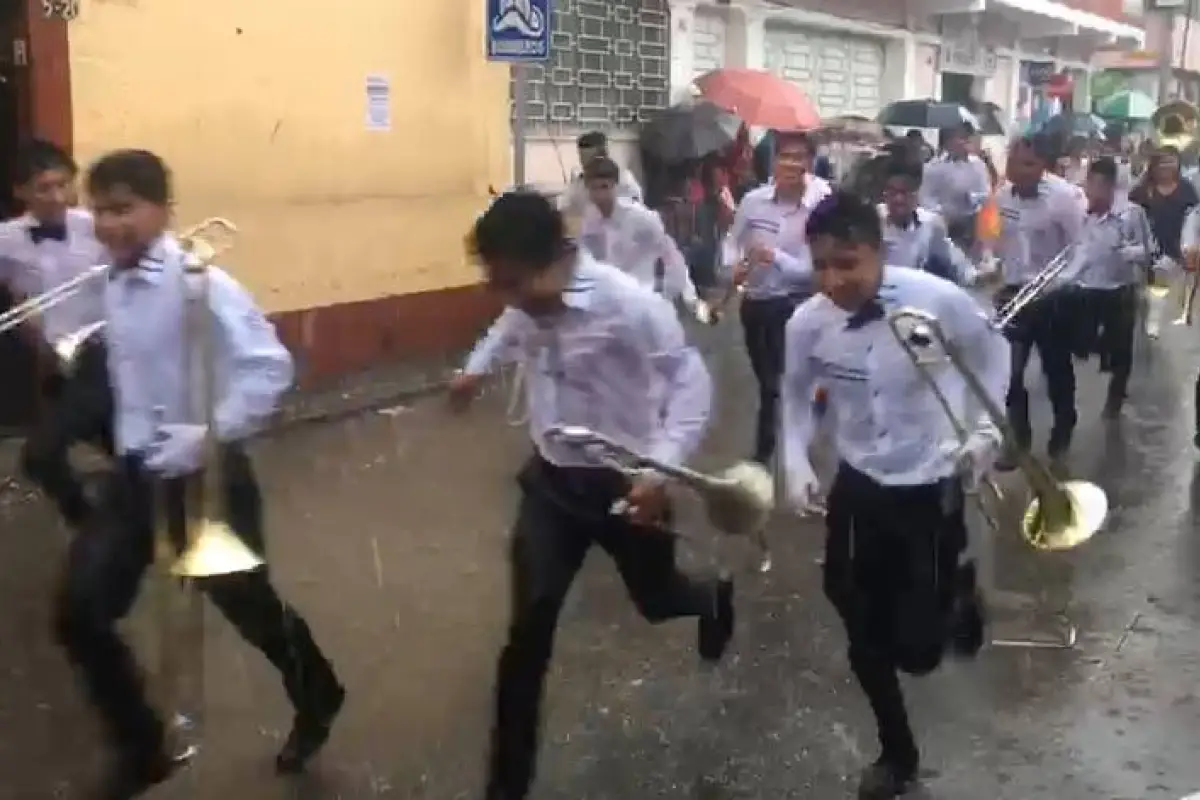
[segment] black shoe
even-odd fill
[[[863,770],[860,780],[857,797],[861,800],[892,800],[903,796],[916,787],[917,781],[917,768],[899,768],[881,759]]]
[[[344,687],[338,686],[317,709],[298,710],[295,716],[293,726],[288,738],[276,759],[276,771],[281,774],[295,774],[302,771],[307,763],[324,745],[329,737],[332,725],[344,704],[345,692]]]
[[[141,796],[155,786],[164,782],[180,767],[185,763],[187,759],[175,759],[161,751],[150,757],[125,755],[119,756],[102,782],[95,796],[95,800],[131,800]]]
[[[715,662],[721,659],[732,637],[735,625],[735,614],[733,600],[733,580],[727,573],[722,573],[717,582],[715,589],[714,607],[706,614],[700,617],[698,625],[698,652],[704,661]]]
[[[1059,462],[1067,455],[1071,445],[1072,431],[1061,429],[1054,429],[1051,433],[1047,447],[1047,454],[1051,461]]]
[[[1107,399],[1102,411],[1102,417],[1106,420],[1115,420],[1120,418],[1124,402],[1123,398],[1115,396],[1109,396]]]

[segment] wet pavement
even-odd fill
[[[270,670],[213,614],[204,660],[208,699],[204,750],[188,771],[149,797],[206,800],[241,798],[477,798],[488,718],[491,675],[506,613],[505,534],[515,499],[511,477],[529,448],[520,428],[506,424],[502,393],[494,393],[465,418],[450,418],[433,398],[320,426],[296,427],[256,445],[257,462],[268,494],[272,561],[281,589],[303,610],[349,686],[350,700],[329,747],[306,779],[285,782],[271,775],[271,758],[288,723],[288,708]],[[1200,788],[1200,702],[1193,691],[1200,673],[1200,548],[1193,508],[1200,508],[1192,437],[1192,381],[1200,360],[1196,331],[1169,327],[1157,347],[1141,352],[1128,414],[1114,426],[1098,419],[1104,384],[1091,364],[1080,368],[1082,412],[1071,470],[1110,491],[1112,521],[1096,539],[1071,554],[1036,555],[1006,531],[995,541],[997,635],[1053,634],[1062,610],[1081,628],[1074,651],[990,649],[974,664],[953,664],[937,675],[910,683],[911,704],[931,775],[922,796],[942,800],[1177,800]],[[715,670],[697,665],[693,623],[648,626],[635,615],[609,562],[599,553],[591,557],[564,615],[548,696],[546,737],[537,800],[765,800],[852,797],[851,775],[875,752],[867,708],[848,677],[842,632],[820,592],[818,560],[823,537],[820,525],[781,514],[771,529],[775,569],[759,576],[747,544],[697,539],[684,556],[698,567],[726,564],[738,572],[739,629],[729,659]],[[80,798],[102,755],[68,670],[49,639],[47,603],[65,539],[45,505],[10,484],[0,507],[0,799]],[[722,388],[719,416],[701,463],[717,466],[742,456],[750,438],[751,385],[732,324],[700,334]],[[129,627],[140,643],[150,641],[143,607]],[[1031,369],[1043,437],[1047,429],[1044,391]],[[1006,478],[1014,513],[1022,502],[1020,481]],[[683,516],[703,531],[693,502]]]

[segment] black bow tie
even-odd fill
[[[885,310],[881,302],[877,298],[873,298],[866,303],[850,316],[846,323],[846,330],[857,330],[872,322],[884,319],[886,315]]]
[[[42,223],[29,227],[29,234],[30,238],[35,245],[47,240],[52,240],[63,242],[67,241],[67,228],[65,223]]]

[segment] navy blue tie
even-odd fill
[[[850,316],[846,323],[846,330],[857,330],[872,322],[884,319],[886,315],[884,307],[877,298],[872,298]]]
[[[35,245],[47,240],[53,240],[61,242],[65,242],[67,238],[67,229],[65,223],[42,223],[29,228],[29,234],[30,238]]]

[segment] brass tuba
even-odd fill
[[[1190,148],[1196,141],[1197,129],[1200,124],[1200,109],[1186,101],[1178,100],[1161,105],[1150,118],[1153,131],[1153,141],[1156,147],[1171,147],[1182,153]]]

